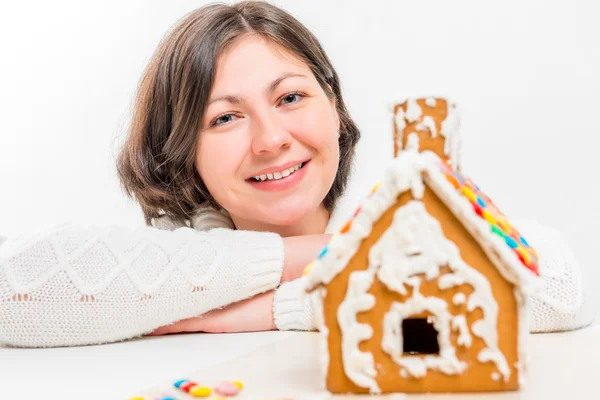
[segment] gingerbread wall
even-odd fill
[[[514,364],[518,361],[518,322],[517,305],[513,292],[514,286],[502,277],[470,234],[431,190],[427,187],[423,200],[429,213],[440,221],[444,235],[459,247],[463,260],[484,275],[491,283],[493,294],[499,305],[498,324],[499,348],[505,356],[511,370],[510,380],[506,383],[492,380],[491,375],[497,370],[491,361],[484,364],[477,361],[477,354],[485,346],[482,340],[472,334],[473,341],[469,349],[455,345],[459,334],[454,331],[451,336],[452,343],[457,349],[457,357],[469,365],[462,375],[450,376],[431,370],[423,379],[403,378],[399,374],[400,368],[381,348],[383,318],[393,301],[402,301],[404,297],[397,293],[389,291],[386,286],[376,280],[369,292],[377,298],[377,304],[372,310],[358,315],[358,322],[369,323],[374,329],[374,337],[359,344],[359,350],[373,353],[378,374],[377,382],[383,393],[390,392],[438,392],[504,390],[518,389],[518,371]],[[367,393],[367,389],[358,387],[345,376],[342,362],[340,329],[337,320],[337,311],[345,295],[350,272],[367,269],[369,249],[390,225],[396,209],[414,198],[407,192],[399,196],[397,204],[388,210],[375,225],[372,234],[365,239],[345,270],[335,277],[328,286],[324,304],[325,323],[329,327],[328,346],[330,359],[327,380],[328,391],[335,393]],[[482,309],[476,309],[470,313],[466,313],[466,305],[455,306],[451,298],[459,291],[468,294],[473,290],[469,285],[462,285],[442,292],[437,286],[437,279],[421,284],[420,292],[424,295],[434,295],[447,300],[451,314],[465,314],[468,326],[482,317]],[[407,287],[411,296],[412,288]]]

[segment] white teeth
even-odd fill
[[[300,164],[282,171],[280,172],[276,172],[272,174],[264,174],[259,176],[255,176],[252,178],[256,181],[275,180],[277,180],[286,177],[303,167],[304,163],[300,163]]]

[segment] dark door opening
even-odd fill
[[[412,355],[425,354],[439,354],[438,332],[435,329],[432,323],[428,322],[427,318],[411,318],[402,320],[403,348],[404,354]]]

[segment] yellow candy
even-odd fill
[[[305,267],[305,268],[303,272],[303,276],[307,276],[314,267],[315,263],[314,261],[310,263]],[[234,385],[238,386],[236,385],[234,381]]]
[[[502,216],[498,218],[498,224],[506,233],[510,233],[511,230],[510,227],[504,216],[503,218]]]
[[[129,400],[146,400],[142,397],[132,397],[134,398],[130,398]]]
[[[461,187],[461,192],[472,202],[476,202],[476,197],[475,193],[468,187],[465,186]]]
[[[523,256],[524,259],[526,264],[530,264],[531,262],[531,257],[529,253],[523,247],[519,247],[515,249],[517,250],[516,251]]]
[[[371,191],[371,194],[374,194],[378,189],[381,184],[381,181],[378,181],[374,186]]]
[[[530,247],[529,248],[529,249],[534,256],[538,259],[539,259],[539,256],[537,252],[534,248]]]
[[[496,222],[495,218],[493,216],[490,212],[485,209],[482,212],[483,218],[491,224],[495,224]]]
[[[194,397],[206,397],[210,396],[212,392],[210,388],[203,386],[196,385],[198,386],[194,386],[189,390],[189,394]]]
[[[241,390],[244,386],[242,382],[238,381],[232,381],[233,384]]]

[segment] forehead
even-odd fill
[[[306,63],[288,50],[273,42],[256,35],[246,35],[235,42],[218,58],[213,90],[238,88],[243,87],[261,86],[287,72],[298,73],[313,77],[312,72]]]

